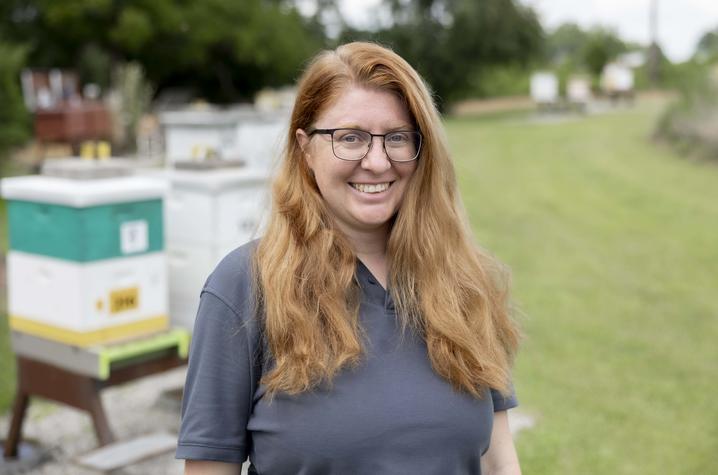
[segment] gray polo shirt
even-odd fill
[[[488,449],[494,412],[517,406],[515,396],[505,398],[492,389],[480,400],[456,391],[432,370],[424,341],[409,331],[402,335],[391,298],[361,262],[357,263],[356,275],[362,294],[360,321],[366,333],[366,355],[359,368],[342,370],[331,386],[294,396],[279,393],[270,404],[264,397],[265,388],[257,383],[269,364],[262,362],[268,351],[260,333],[251,291],[251,256],[257,242],[238,248],[223,259],[208,279],[202,292],[192,342],[182,409],[182,420],[176,458],[242,463],[248,456],[253,464],[249,472],[264,475],[351,475],[404,474],[441,475],[480,474],[480,457]]]

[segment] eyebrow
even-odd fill
[[[404,123],[402,125],[398,125],[390,127],[383,129],[387,132],[400,131],[411,131],[416,130],[414,126]],[[366,128],[355,123],[347,125],[342,125],[333,128],[342,129],[355,129],[369,132]]]

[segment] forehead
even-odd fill
[[[375,89],[370,89],[356,86],[352,86],[341,93],[339,97],[320,114],[316,122],[318,128],[328,128],[357,127],[371,131],[380,131],[386,129],[401,127],[410,127],[412,123],[411,116],[407,108],[397,95],[391,92]]]

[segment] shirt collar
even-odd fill
[[[357,259],[356,276],[365,298],[373,303],[383,306],[385,309],[393,311],[394,309],[394,303],[390,293],[385,290],[371,272],[361,260]]]

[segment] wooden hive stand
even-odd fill
[[[168,331],[116,344],[84,348],[65,344],[15,331],[11,335],[14,349],[17,355],[17,390],[8,433],[4,448],[4,458],[17,458],[19,444],[22,438],[22,429],[31,397],[36,396],[68,405],[86,412],[91,416],[100,447],[115,442],[99,393],[105,388],[169,370],[186,364],[189,345],[189,333],[182,329],[173,329]]]

